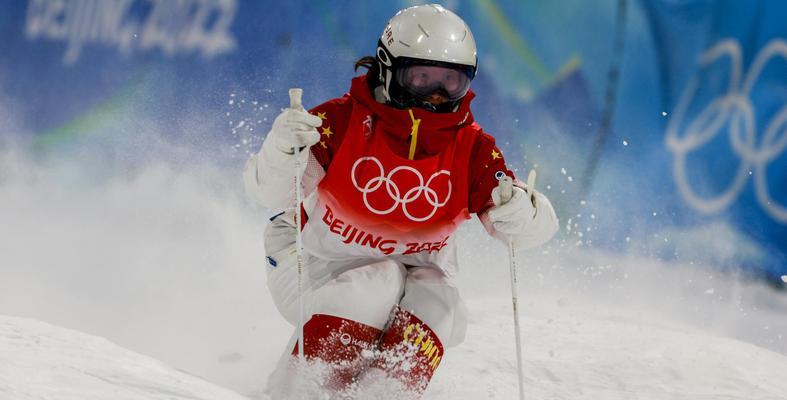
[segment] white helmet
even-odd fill
[[[437,112],[448,112],[453,111],[469,89],[470,81],[474,78],[477,68],[476,45],[470,29],[460,17],[439,5],[432,4],[411,7],[401,10],[389,21],[379,41],[376,56],[379,67],[379,80],[383,88],[382,93],[390,105],[403,108],[416,106]],[[439,99],[438,103],[429,100],[435,97]]]

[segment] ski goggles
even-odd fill
[[[472,67],[463,68],[463,66],[453,67],[448,67],[432,65],[412,65],[397,69],[396,74],[397,83],[413,95],[422,99],[426,99],[435,93],[441,94],[450,101],[454,101],[460,99],[465,96],[469,89],[472,78]]]

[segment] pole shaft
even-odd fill
[[[293,150],[295,161],[294,188],[295,192],[295,208],[296,242],[296,258],[298,281],[298,295],[299,315],[298,338],[298,355],[302,360],[305,356],[304,349],[304,319],[305,315],[303,295],[303,280],[304,270],[301,226],[302,226],[301,214],[302,196],[301,171],[302,169],[300,156],[301,148],[294,148]],[[290,108],[294,110],[303,110],[302,101],[302,89],[298,88],[291,88],[289,91],[290,103]]]
[[[519,392],[519,399],[524,400],[523,360],[522,353],[521,336],[521,332],[518,309],[518,288],[516,271],[517,267],[517,259],[512,239],[509,239],[508,245],[510,266],[510,277],[512,296],[513,314],[516,346],[517,364],[517,373]]]

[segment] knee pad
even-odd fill
[[[440,270],[427,267],[415,267],[408,270],[403,297],[400,303],[400,307],[411,312],[432,329],[446,347],[456,346],[464,340],[467,327],[467,310],[458,290]]]
[[[381,330],[388,321],[390,311],[401,299],[405,284],[405,268],[400,264],[390,260],[385,260],[376,263],[352,269],[344,272],[314,290],[309,301],[310,305],[310,314],[322,314],[331,315],[359,322]]]

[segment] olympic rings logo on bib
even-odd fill
[[[434,216],[439,209],[447,204],[452,192],[449,170],[440,170],[434,173],[425,181],[423,175],[416,169],[409,166],[398,166],[386,174],[383,165],[375,156],[360,157],[353,165],[351,172],[351,179],[354,186],[363,196],[364,204],[369,211],[378,215],[388,215],[400,207],[405,216],[413,222],[423,222]],[[357,168],[364,163],[371,163],[376,166],[377,172],[373,177],[363,183],[358,183]],[[438,192],[442,175],[444,176],[447,190],[443,198]],[[373,195],[377,203],[381,197],[386,203],[390,200],[391,206],[376,204],[369,198]],[[413,186],[400,188],[399,184],[406,185],[408,177]],[[431,210],[424,214],[424,209]]]

